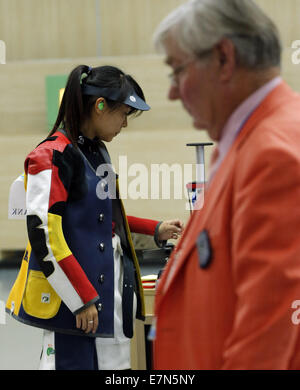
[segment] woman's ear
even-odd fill
[[[99,113],[103,112],[103,111],[105,108],[105,99],[102,97],[101,97],[97,99],[95,103],[96,112]]]

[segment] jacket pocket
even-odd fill
[[[54,317],[57,313],[61,304],[61,300],[52,287],[42,272],[34,270],[30,270],[24,295],[22,304],[25,311],[28,315],[42,319],[48,319]]]

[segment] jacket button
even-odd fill
[[[97,309],[99,312],[102,311],[103,307],[103,304],[102,303],[98,303],[97,308]]]
[[[101,274],[99,278],[99,282],[102,284],[103,283],[105,278],[104,274]]]
[[[102,213],[100,213],[99,217],[99,221],[102,222],[104,221],[104,214]]]
[[[99,246],[100,251],[102,251],[103,252],[105,248],[105,244],[104,243],[100,243]]]

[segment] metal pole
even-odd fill
[[[205,146],[210,146],[214,144],[209,142],[210,143],[190,143],[185,146],[194,146],[196,149],[196,181],[193,186],[191,186],[192,201],[190,202],[191,206],[191,212],[196,209],[198,210],[202,208],[204,204],[204,200],[205,178],[205,149],[204,151]]]

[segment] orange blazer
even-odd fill
[[[283,82],[268,95],[247,121],[212,181],[206,195],[204,208],[193,213],[177,246],[167,265],[157,289],[155,305],[156,321],[156,338],[154,342],[154,369],[300,369],[300,326],[292,320],[293,312],[292,303],[300,298],[300,97]]]

